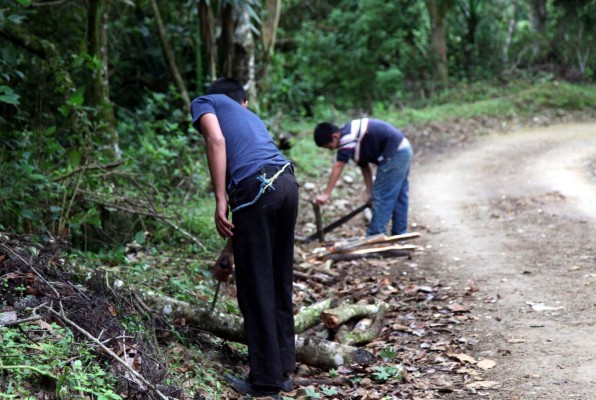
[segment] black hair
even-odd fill
[[[232,78],[226,77],[221,77],[211,83],[207,90],[206,94],[222,94],[226,95],[240,104],[247,100],[247,96],[246,92],[243,87],[239,82]]]
[[[322,147],[328,143],[332,142],[333,138],[332,135],[337,132],[339,132],[339,128],[335,125],[328,122],[324,122],[317,125],[314,130],[314,140],[317,146]]]

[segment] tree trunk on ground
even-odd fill
[[[190,98],[185,84],[178,67],[176,60],[174,51],[170,45],[166,33],[164,25],[158,5],[156,0],[151,0],[151,5],[156,21],[160,38],[166,59],[168,63],[170,71],[174,79],[174,81],[182,99],[185,113],[190,109]]]
[[[318,302],[302,310],[297,314],[295,315],[294,319],[295,333],[301,333],[312,327],[316,325],[320,322],[320,314],[325,310],[331,307],[332,300],[333,299],[329,298]]]
[[[306,364],[320,368],[327,369],[336,368],[343,365],[359,364],[362,365],[370,365],[376,361],[376,357],[371,353],[366,350],[322,339],[300,336],[296,336],[296,350],[297,360]]]
[[[223,339],[241,343],[246,343],[242,319],[238,317],[227,314],[215,312],[212,314],[204,310],[198,309],[185,302],[170,298],[151,291],[144,291],[139,294],[148,304],[168,316],[185,318],[186,322],[200,329],[211,333]],[[298,361],[319,368],[336,368],[342,365],[358,364],[369,365],[375,361],[375,356],[366,350],[314,338],[308,338],[296,335],[296,356]]]
[[[325,326],[331,329],[336,329],[343,323],[355,317],[360,317],[373,315],[379,311],[379,305],[352,304],[348,304],[332,309],[325,310],[321,314],[321,318]]]
[[[385,303],[381,303],[378,308],[378,310],[373,319],[369,318],[364,318],[358,322],[352,331],[346,332],[336,335],[336,341],[345,345],[356,345],[370,342],[379,336],[384,324],[385,315],[388,305]]]

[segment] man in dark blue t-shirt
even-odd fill
[[[293,172],[293,165],[277,149],[266,127],[257,115],[247,109],[246,93],[240,83],[230,78],[220,78],[211,84],[206,94],[193,100],[191,106],[193,125],[205,139],[208,164],[215,194],[216,206],[214,219],[216,228],[221,237],[229,240],[216,262],[215,276],[218,281],[227,281],[231,270],[220,268],[223,259],[235,267],[238,304],[243,315],[248,348],[250,372],[247,381],[230,376],[225,377],[236,391],[252,396],[268,396],[278,400],[280,390],[292,390],[288,374],[295,369],[295,344],[292,296],[293,290],[293,262],[294,232],[298,208],[298,187]],[[229,207],[232,214],[232,221],[228,219]]]
[[[329,177],[326,189],[313,200],[314,204],[323,204],[327,202],[347,162],[352,159],[360,166],[364,179],[368,196],[372,204],[372,218],[366,232],[368,236],[382,233],[385,234],[388,221],[392,220],[391,235],[407,233],[408,224],[408,193],[409,183],[408,178],[412,156],[412,149],[408,141],[400,131],[387,122],[375,119],[363,118],[345,124],[340,128],[330,123],[325,122],[317,125],[314,131],[314,140],[319,147],[338,150],[336,159]],[[371,163],[377,165],[377,169],[374,182],[372,178]]]

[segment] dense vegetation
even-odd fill
[[[564,80],[578,84],[593,83],[596,60],[590,53],[595,41],[596,1],[514,1],[442,0],[385,2],[378,0],[354,1],[231,1],[139,2],[106,0],[42,2],[23,0],[6,2],[0,9],[0,37],[2,48],[0,98],[1,150],[0,227],[8,231],[58,234],[83,249],[113,248],[132,238],[135,233],[146,230],[152,215],[183,222],[180,228],[197,233],[201,241],[210,242],[209,222],[201,217],[204,202],[197,200],[210,194],[200,138],[189,126],[188,101],[218,75],[234,75],[247,84],[254,108],[264,116],[274,133],[303,133],[316,118],[334,118],[337,112],[373,114],[398,109],[418,109],[429,104],[458,103],[500,97],[526,89],[534,83]],[[121,215],[122,208],[139,210],[135,217]],[[177,215],[181,202],[188,205]]]
[[[596,107],[596,56],[596,0],[404,0],[389,2],[382,0],[285,0],[187,0],[181,1],[133,0],[8,0],[0,8],[0,232],[32,235],[42,241],[55,237],[65,240],[87,262],[125,263],[126,245],[176,247],[179,254],[192,253],[197,259],[186,266],[188,273],[202,274],[212,255],[222,244],[212,225],[213,205],[202,140],[189,124],[188,105],[216,76],[231,75],[245,83],[250,95],[249,105],[263,117],[273,134],[290,136],[289,157],[302,162],[302,174],[316,176],[326,169],[309,138],[313,124],[323,119],[340,120],[363,113],[387,119],[400,126],[479,116],[502,118],[533,113],[542,108],[573,110]],[[188,282],[174,279],[167,282],[171,293],[190,291]],[[135,265],[125,272],[132,278],[146,278],[146,264]],[[54,343],[61,350],[66,339]]]

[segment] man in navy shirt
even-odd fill
[[[369,198],[372,204],[372,218],[366,232],[368,236],[382,233],[385,234],[388,221],[392,220],[391,235],[407,233],[408,224],[408,177],[413,153],[409,142],[400,131],[387,122],[375,119],[363,118],[346,123],[340,128],[328,122],[321,123],[316,126],[314,132],[314,139],[318,147],[338,150],[336,159],[329,177],[326,189],[313,200],[314,204],[323,204],[327,202],[342,172],[345,165],[350,159],[354,160],[361,169]],[[374,182],[372,178],[371,163],[377,165],[377,169]]]
[[[226,258],[229,265],[235,265],[238,304],[243,315],[247,341],[250,372],[247,381],[230,376],[226,378],[235,390],[253,397],[266,396],[279,400],[280,389],[291,390],[288,374],[295,369],[295,344],[292,296],[293,290],[293,260],[294,232],[298,208],[298,187],[293,172],[293,165],[278,150],[261,119],[248,109],[246,94],[241,84],[230,78],[220,78],[211,84],[206,95],[194,99],[191,104],[192,124],[205,138],[207,158],[214,190],[216,203],[214,220],[216,228],[221,237],[229,240],[216,262],[215,276],[218,281],[226,281],[231,271],[221,269],[221,261]],[[233,220],[228,218],[230,208]]]

